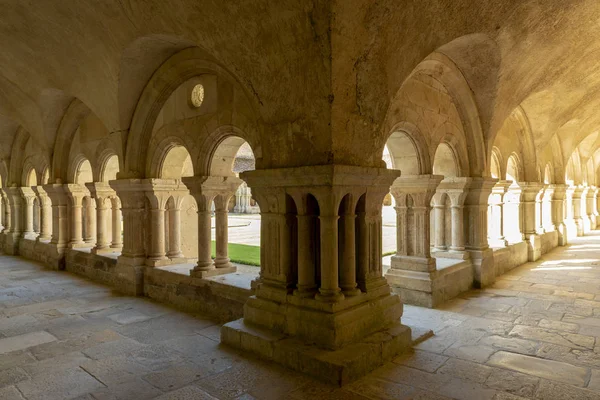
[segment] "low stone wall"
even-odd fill
[[[542,255],[547,253],[553,249],[558,246],[558,232],[554,231],[550,232],[548,232],[541,235],[541,251]]]
[[[158,301],[170,304],[190,312],[202,312],[221,322],[226,322],[243,317],[243,308],[246,301],[253,293],[252,289],[219,282],[218,277],[204,279],[194,278],[190,276],[163,270],[159,268],[146,267],[144,277],[144,294],[149,297]]]
[[[22,238],[19,242],[19,255],[20,255],[28,259],[34,260],[42,263],[48,267],[55,270],[61,270],[65,269],[64,256],[64,252],[58,253],[55,247],[48,241],[40,241]]]
[[[92,254],[91,252],[79,250],[68,250],[66,253],[66,259],[65,266],[66,270],[85,277],[97,282],[113,287],[117,286],[117,282],[118,276],[115,270],[117,262],[116,256],[110,257]]]
[[[520,265],[525,264],[528,260],[527,243],[523,242],[519,242],[503,248],[494,249],[494,264],[496,277],[504,274]]]
[[[243,306],[249,296],[253,294],[251,289],[225,284],[213,279],[203,279],[193,278],[188,275],[173,272],[157,267],[139,267],[142,275],[142,289],[139,293],[163,303],[170,304],[189,312],[201,312],[223,323],[243,317]],[[129,268],[118,264],[116,255],[97,255],[81,250],[68,250],[66,254],[66,270],[88,278],[92,280],[118,289],[126,293],[130,292],[129,287],[121,289],[123,268]]]

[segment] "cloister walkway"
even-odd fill
[[[406,306],[403,321],[410,326],[433,329],[435,336],[419,344],[412,353],[401,356],[362,379],[341,389],[324,385],[286,370],[238,354],[219,345],[219,326],[201,316],[192,316],[142,298],[120,296],[107,288],[67,273],[45,270],[39,265],[17,257],[0,256],[0,399],[237,399],[477,399],[513,400],[525,398],[546,399],[600,399],[600,231],[577,239],[568,247],[555,249],[536,262],[526,264],[501,277],[493,287],[468,292],[437,310]]]

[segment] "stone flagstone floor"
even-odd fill
[[[436,335],[420,344],[409,354],[403,355],[364,378],[341,389],[320,384],[310,379],[265,363],[241,356],[219,345],[219,326],[201,316],[188,315],[145,299],[120,296],[108,289],[67,273],[44,270],[41,266],[16,257],[0,256],[0,399],[275,399],[414,399],[431,400],[452,399],[497,400],[538,399],[600,399],[600,232],[577,240],[571,246],[553,251],[537,262],[524,265],[501,277],[493,287],[479,291],[471,291],[436,310],[406,306],[404,320],[406,324],[435,330]]]

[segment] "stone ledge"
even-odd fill
[[[357,343],[351,344],[337,350],[325,350],[291,337],[254,326],[245,324],[243,318],[226,324],[221,329],[221,343],[252,354],[260,358],[275,362],[286,367],[305,374],[324,382],[342,386],[363,376],[389,361],[399,354],[411,348],[411,329],[399,322],[390,328],[372,334]]]

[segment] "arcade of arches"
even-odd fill
[[[600,223],[600,69],[596,48],[600,6],[594,2],[479,2],[470,0],[415,2],[410,8],[391,2],[282,1],[261,7],[181,0],[176,3],[135,0],[99,6],[86,1],[39,4],[37,12],[5,3],[0,8],[12,27],[0,37],[0,245],[4,252],[0,264],[33,260],[52,270],[73,273],[129,296],[148,297],[223,324],[210,338],[237,352],[270,361],[303,377],[343,385],[355,381],[371,385],[370,391],[351,390],[360,398],[371,398],[382,382],[396,382],[407,390],[402,398],[563,398],[599,398],[600,382],[600,272],[592,250],[600,247],[595,232]],[[255,218],[244,239],[260,241],[260,267],[231,261],[231,238],[238,232],[233,217]],[[0,358],[12,331],[3,329],[13,305],[2,301],[11,299],[17,268],[0,269]],[[415,382],[442,377],[444,369],[457,380],[422,386]],[[579,250],[589,258],[563,261]],[[21,396],[30,393],[15,382]],[[177,324],[159,328],[178,331]],[[536,267],[544,273],[526,275]]]

